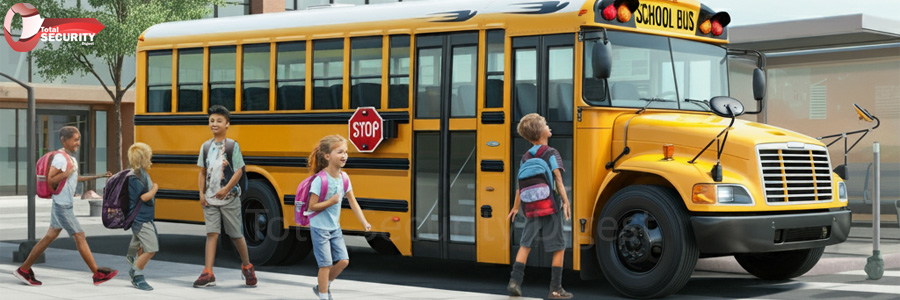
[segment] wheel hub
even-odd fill
[[[658,225],[655,217],[646,211],[640,210],[636,210],[625,214],[620,220],[615,242],[617,255],[620,261],[630,270],[641,272],[645,272],[654,268],[658,262],[662,254],[663,246],[663,241],[661,229]]]

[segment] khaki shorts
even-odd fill
[[[206,229],[207,233],[221,233],[221,228],[224,228],[225,233],[233,239],[243,237],[242,229],[241,208],[240,198],[234,198],[223,206],[217,206],[209,205],[203,207]]]
[[[132,238],[129,247],[129,254],[132,248],[137,249],[138,246],[143,249],[144,254],[145,253],[159,252],[159,247],[157,231],[154,223],[152,222],[139,223],[141,224],[135,223],[132,227]]]

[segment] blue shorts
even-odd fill
[[[59,205],[53,202],[51,210],[50,228],[63,229],[71,236],[77,233],[84,231],[74,214],[73,205]]]
[[[341,229],[329,230],[310,228],[310,233],[313,245],[314,254],[319,268],[328,267],[341,260],[348,260],[349,258],[345,243]]]

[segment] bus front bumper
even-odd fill
[[[851,220],[851,212],[847,208],[835,211],[807,213],[749,216],[695,216],[691,217],[694,232],[701,254],[722,254],[768,252],[815,248],[841,243],[845,241],[849,233]]]

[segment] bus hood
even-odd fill
[[[621,141],[625,135],[624,131],[627,125],[628,130],[627,137],[629,143],[636,142],[666,144],[673,144],[677,146],[701,149],[705,146],[730,124],[731,119],[717,116],[712,114],[676,113],[646,113],[638,116],[630,115],[623,115],[616,120],[615,139]],[[825,146],[819,141],[806,135],[785,129],[760,123],[737,119],[729,132],[723,154],[731,155],[745,159],[757,157],[755,147],[757,144],[796,142]],[[714,142],[708,150],[715,154]]]

